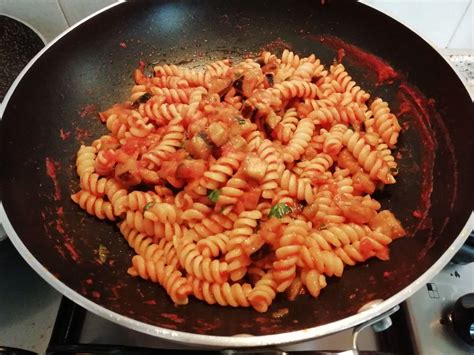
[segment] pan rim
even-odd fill
[[[63,295],[94,314],[118,324],[143,333],[177,343],[223,348],[244,347],[258,347],[297,343],[317,338],[350,328],[369,320],[389,310],[402,302],[417,291],[445,266],[462,246],[474,227],[474,213],[473,211],[458,236],[437,261],[419,277],[399,292],[375,306],[365,311],[331,323],[301,330],[283,333],[245,337],[207,335],[197,334],[173,330],[142,322],[117,313],[98,304],[81,295],[58,279],[41,264],[25,246],[13,227],[2,203],[0,201],[0,222],[3,226],[9,238],[24,260],[47,282]],[[8,91],[0,108],[0,121],[14,91],[25,75],[38,59],[52,46],[71,31],[93,17],[114,7],[123,4],[125,0],[118,1],[90,15],[69,28],[46,45],[26,66],[15,80]],[[409,27],[388,15],[366,4],[360,3],[373,9],[398,22],[420,37],[438,53],[456,74],[469,95],[466,84],[452,63],[443,55],[425,38]]]

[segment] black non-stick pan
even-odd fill
[[[473,104],[462,82],[440,54],[416,34],[382,13],[356,2],[342,1],[323,2],[307,1],[160,1],[148,2],[138,1],[118,4],[82,22],[56,39],[28,65],[7,95],[2,124],[2,205],[0,217],[13,243],[29,264],[60,292],[91,311],[130,328],[181,342],[223,346],[256,346],[303,340],[331,333],[365,321],[400,303],[444,266],[463,243],[471,228],[474,191]],[[107,131],[97,118],[97,113],[126,98],[133,83],[131,74],[141,60],[148,64],[160,62],[196,66],[206,61],[228,57],[238,59],[265,49],[280,53],[286,47],[303,56],[314,52],[327,66],[339,58],[357,83],[375,97],[380,96],[390,103],[404,128],[397,148],[400,153],[398,184],[387,188],[377,196],[385,208],[392,209],[409,232],[409,236],[392,244],[390,262],[372,260],[346,270],[341,279],[332,279],[317,300],[303,294],[292,303],[279,297],[267,313],[261,314],[251,309],[234,309],[208,305],[193,299],[187,306],[175,307],[160,286],[127,275],[133,253],[113,223],[102,222],[88,215],[70,200],[70,194],[78,190],[78,179],[75,172],[75,155],[81,143],[88,143]],[[106,262],[98,256],[101,245],[109,251]],[[358,313],[363,305],[376,300],[374,308]],[[275,311],[288,308],[286,316],[276,318]],[[255,337],[230,337],[237,334],[249,334]]]

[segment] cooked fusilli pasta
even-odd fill
[[[117,104],[98,115],[110,133],[78,148],[76,163],[81,190],[71,195],[72,200],[89,213],[100,219],[117,220],[121,234],[135,253],[128,274],[161,284],[175,304],[187,304],[189,295],[210,304],[235,307],[252,307],[259,312],[267,311],[278,294],[284,292],[290,300],[302,293],[317,297],[327,285],[326,277],[341,277],[345,268],[373,257],[387,261],[390,242],[407,234],[399,221],[370,196],[376,187],[394,183],[398,170],[393,149],[396,145],[401,128],[388,103],[379,98],[372,100],[369,94],[358,86],[342,64],[333,64],[328,71],[314,54],[304,57],[285,49],[281,57],[263,51],[256,60],[246,59],[235,65],[229,58],[211,63],[201,70],[166,64],[156,65],[151,79],[139,68],[134,73],[135,82],[128,102]]]

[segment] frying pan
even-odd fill
[[[2,196],[1,221],[16,248],[31,266],[48,282],[65,295],[90,311],[127,327],[173,341],[225,347],[257,346],[295,342],[325,335],[348,328],[372,318],[400,303],[423,285],[447,263],[464,242],[473,226],[474,167],[472,163],[474,122],[472,101],[455,72],[435,50],[417,35],[394,20],[365,5],[354,2],[273,1],[234,1],[219,2],[183,1],[128,2],[111,6],[70,29],[37,55],[21,74],[7,95],[2,124]],[[88,143],[106,131],[96,114],[116,102],[126,100],[132,84],[131,74],[138,61],[175,63],[196,66],[205,61],[227,57],[236,59],[266,48],[279,53],[285,46],[304,56],[314,52],[328,66],[338,56],[361,87],[391,103],[392,111],[398,114],[404,129],[398,146],[400,173],[397,184],[376,195],[385,208],[392,209],[411,235],[392,244],[390,262],[374,260],[346,269],[341,279],[331,279],[317,301],[304,294],[292,302],[279,297],[267,313],[208,305],[193,299],[184,307],[174,306],[160,286],[126,275],[133,254],[114,224],[95,220],[70,201],[69,195],[79,188],[74,165],[75,155],[81,143]],[[357,311],[370,301],[375,305],[362,313]],[[285,316],[277,318],[275,312],[285,308],[289,309]],[[100,258],[98,249],[108,249],[107,259]],[[238,334],[255,335],[248,337],[234,337]]]

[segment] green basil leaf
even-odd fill
[[[221,190],[217,189],[218,190],[211,190],[208,194],[208,196],[209,200],[215,203],[217,202],[221,193]]]
[[[278,203],[271,208],[269,213],[269,217],[272,217],[281,218],[285,215],[289,213],[291,213],[292,209],[284,203]]]
[[[155,205],[155,203],[156,202],[152,201],[150,202],[149,202],[145,205],[143,210],[144,212],[146,211]]]

